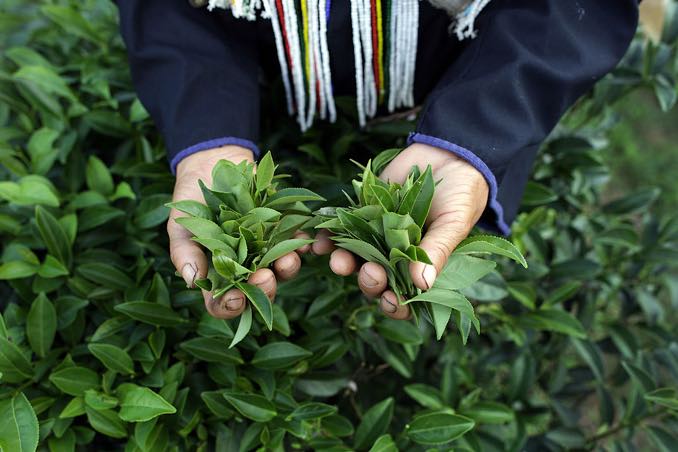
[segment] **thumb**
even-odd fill
[[[169,244],[170,258],[176,269],[182,276],[189,288],[194,287],[195,280],[206,277],[208,266],[207,258],[198,244],[192,240],[192,234],[175,221],[182,215],[179,212],[173,209],[167,224],[167,230],[169,238]]]
[[[171,209],[167,225],[167,230],[169,241],[170,258],[176,269],[182,276],[188,287],[194,287],[195,280],[206,277],[208,269],[207,257],[198,244],[192,240],[193,235],[175,220],[186,215],[175,209]],[[191,178],[183,177],[178,177],[175,186],[173,201],[188,200],[203,202],[202,195],[198,188],[197,181]]]
[[[473,227],[474,222],[470,212],[456,211],[443,214],[437,217],[430,225],[420,244],[421,248],[427,253],[433,265],[416,262],[410,263],[409,269],[414,284],[423,291],[431,288],[438,274],[440,274],[450,255],[459,243],[467,237]]]

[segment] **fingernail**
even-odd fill
[[[432,287],[437,276],[437,272],[435,268],[431,265],[426,265],[423,271],[422,272],[422,277],[427,286],[427,289],[430,289]]]
[[[395,313],[397,310],[397,306],[390,301],[385,297],[382,297],[382,308],[385,312],[390,313]]]
[[[361,280],[364,286],[368,288],[371,288],[377,286],[378,282],[378,281],[365,270],[364,270],[362,274]]]
[[[227,310],[233,311],[237,311],[238,310],[242,307],[243,299],[240,297],[232,297],[227,299],[225,303]]]
[[[192,264],[188,263],[182,267],[181,274],[186,283],[188,288],[193,288],[195,279],[197,274],[196,268]]]

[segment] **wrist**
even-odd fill
[[[208,171],[220,160],[228,160],[236,164],[242,161],[246,161],[250,162],[254,161],[254,154],[251,149],[236,145],[226,145],[218,147],[203,150],[185,157],[176,165],[176,175],[179,177],[191,173]]]
[[[448,178],[453,181],[458,185],[466,186],[475,199],[474,202],[485,207],[489,193],[489,183],[485,176],[473,165],[465,159],[453,153],[448,150],[424,143],[413,143],[400,154],[404,154],[403,164],[410,168],[415,165],[419,167],[422,171],[430,164],[434,177],[443,178]]]
[[[453,153],[448,150],[431,145],[422,143],[411,143],[401,154],[402,158],[402,164],[406,164],[410,168],[416,165],[423,171],[429,164],[434,173],[440,170],[444,167],[453,168],[458,172],[462,172],[468,175],[469,178],[485,181],[483,174],[465,159]]]

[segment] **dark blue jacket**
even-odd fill
[[[460,42],[446,31],[451,20],[442,12],[421,1],[418,54],[415,80],[415,100],[424,104],[416,130],[409,138],[410,142],[422,142],[442,147],[466,159],[484,175],[490,187],[490,198],[482,223],[505,234],[516,213],[537,149],[567,109],[600,78],[614,68],[624,54],[637,28],[638,0],[493,0],[476,20],[477,38]],[[260,72],[276,66],[273,36],[268,20],[247,21],[233,18],[228,11],[191,7],[187,0],[119,0],[121,31],[127,47],[133,79],[140,98],[164,136],[173,171],[180,159],[194,152],[226,144],[240,144],[257,152],[261,88]],[[348,0],[331,1],[328,38],[335,95],[354,93],[355,83]]]

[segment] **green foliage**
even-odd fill
[[[614,123],[614,103],[640,85],[654,88],[666,107],[671,101],[666,75],[675,76],[675,35],[654,46],[639,38],[619,68],[573,109],[543,146],[511,238],[530,265],[527,269],[505,256],[474,283],[455,290],[468,300],[483,328],[479,335],[470,321],[453,309],[449,328],[460,330],[437,341],[435,327],[385,319],[374,302],[361,297],[355,279],[334,277],[323,257],[307,256],[298,279],[280,284],[271,312],[273,331],[252,320],[254,307],[237,322],[208,317],[200,292],[185,289],[170,263],[164,229],[172,187],[161,140],[131,88],[113,5],[107,1],[31,3],[11,1],[4,3],[0,29],[4,49],[0,61],[0,279],[0,414],[0,446],[5,450],[204,450],[447,450],[674,450],[677,421],[678,218],[653,215],[654,190],[606,199],[601,196],[609,175],[603,156],[608,131]],[[302,136],[291,118],[269,106],[264,109],[264,148],[274,149],[281,171],[292,174],[265,206],[280,211],[289,200],[302,201],[310,189],[342,209],[354,175],[353,157],[365,161],[383,149],[401,147],[412,122],[401,119],[356,130],[352,102],[338,99],[339,118],[336,124],[320,124]],[[483,252],[509,252],[502,242],[472,238],[454,254],[457,266]],[[194,205],[185,207],[197,219],[208,212]],[[264,170],[253,186],[263,188],[269,176]],[[278,91],[269,96],[272,105],[283,106]],[[372,160],[376,171],[385,162]]]

